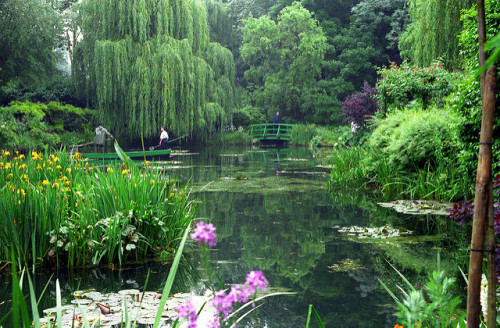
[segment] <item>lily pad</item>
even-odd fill
[[[418,215],[430,214],[435,215],[448,215],[447,211],[453,207],[452,203],[434,201],[432,200],[399,200],[391,202],[378,203],[381,207],[391,208],[400,213]]]

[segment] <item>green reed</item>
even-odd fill
[[[184,188],[180,188],[159,169],[154,168],[148,163],[142,167],[123,163],[115,163],[98,167],[64,151],[48,154],[31,153],[26,156],[3,151],[0,155],[0,201],[0,208],[4,209],[0,217],[0,261],[8,261],[11,248],[21,265],[40,263],[53,264],[60,266],[78,266],[95,265],[101,262],[120,265],[128,260],[139,260],[176,249],[180,237],[194,216],[195,210]]]
[[[331,156],[332,171],[330,175],[329,184],[330,188],[355,187],[363,187],[367,181],[365,172],[366,168],[363,162],[366,155],[363,149],[356,147],[354,148],[338,148]]]
[[[437,163],[429,163],[422,167],[416,167],[411,170],[401,168],[390,164],[389,160],[376,151],[362,147],[353,147],[351,148],[337,148],[331,157],[332,170],[330,174],[329,183],[330,188],[339,188],[358,189],[363,188],[374,189],[381,195],[386,198],[431,199],[445,201],[471,198],[473,183],[471,178],[463,174],[459,165],[453,159],[443,159]]]

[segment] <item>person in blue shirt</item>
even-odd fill
[[[276,114],[273,118],[273,123],[275,124],[279,124],[280,122],[279,116],[279,112],[276,112]],[[278,127],[279,126],[275,125],[273,131],[274,133],[278,134]]]
[[[280,123],[279,114],[279,112],[276,112],[276,114],[273,118],[273,123],[278,124]]]

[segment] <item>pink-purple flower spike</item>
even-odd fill
[[[253,293],[254,292],[256,287],[260,287],[263,291],[265,291],[268,284],[269,284],[267,280],[264,276],[262,271],[251,271],[247,276],[245,283]]]
[[[200,243],[205,243],[211,246],[215,246],[216,245],[215,238],[218,236],[214,233],[216,229],[213,224],[209,223],[206,224],[202,221],[201,221],[197,223],[193,233],[190,235],[192,239],[197,240],[200,245],[202,244]]]
[[[197,324],[196,322],[198,318],[194,305],[189,301],[185,303],[176,308],[176,310],[178,313],[177,318],[186,318],[188,321],[189,319],[188,328],[197,328]]]

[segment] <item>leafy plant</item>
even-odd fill
[[[97,265],[103,258],[108,263],[123,263],[131,258],[138,260],[169,251],[178,244],[178,237],[194,216],[195,211],[184,190],[176,187],[175,183],[147,165],[141,168],[128,161],[129,165],[117,163],[102,167],[95,167],[76,156],[60,151],[53,154],[32,152],[27,157],[19,152],[12,154],[4,149],[0,154],[0,182],[4,187],[0,189],[0,207],[4,209],[0,215],[0,259],[9,260],[7,249],[12,247],[20,264],[24,265],[40,263],[73,266]]]
[[[367,119],[369,119],[378,109],[377,100],[373,97],[378,93],[377,89],[371,87],[369,83],[365,81],[362,88],[360,93],[348,96],[341,106],[343,111],[341,115],[345,117],[345,118],[343,123],[350,122],[354,123],[356,127],[363,128],[365,127]]]
[[[301,124],[297,124],[292,130],[290,137],[290,142],[291,144],[300,145],[308,145],[311,141],[313,137],[316,133],[316,126],[311,124],[307,125]]]
[[[455,122],[459,119],[458,115],[442,109],[432,108],[425,111],[417,108],[394,112],[387,115],[385,119],[374,121],[374,129],[369,144],[375,151],[379,152],[388,159],[390,165],[394,167],[403,168],[411,172],[423,168],[428,164],[435,167],[442,160],[453,158],[456,150],[453,143],[454,137],[453,131],[450,128],[450,123]]]
[[[406,62],[399,66],[393,62],[389,68],[383,67],[378,70],[378,73],[381,78],[377,81],[376,87],[378,91],[379,103],[380,108],[388,112],[398,109],[403,109],[407,104],[413,100],[420,102],[423,109],[427,109],[431,104],[441,108],[444,105],[445,97],[451,94],[453,83],[461,73],[451,73],[444,69],[443,65],[439,63],[434,64],[428,67],[421,68],[415,67],[410,67]]]
[[[464,319],[466,315],[465,313],[460,313],[459,306],[461,301],[459,296],[454,297],[451,288],[455,282],[455,278],[448,278],[443,270],[440,269],[439,256],[438,261],[437,269],[428,275],[428,282],[417,290],[397,269],[393,267],[409,289],[409,292],[398,286],[403,296],[400,300],[379,278],[377,278],[382,285],[395,301],[400,311],[395,313],[403,327],[454,327],[465,327]]]

